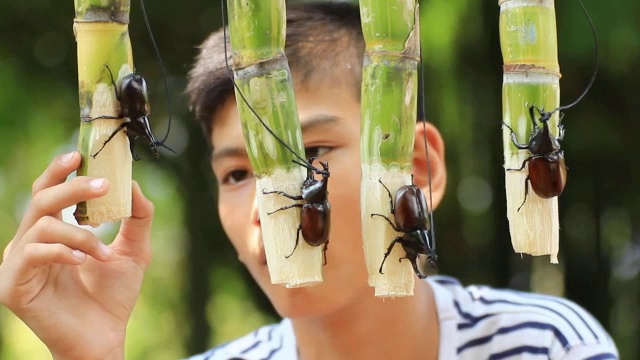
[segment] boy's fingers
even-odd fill
[[[23,266],[26,268],[30,268],[34,269],[40,267],[53,264],[62,264],[77,265],[82,263],[87,259],[87,255],[79,250],[75,250],[59,243],[52,244],[44,243],[31,243],[24,247],[24,259]],[[20,272],[22,275],[29,275],[22,272]]]
[[[6,258],[11,250],[12,244],[13,244],[13,240],[11,240],[7,245],[4,250],[3,253],[3,260],[6,259]]]
[[[109,260],[112,252],[110,248],[100,242],[100,240],[90,231],[64,222],[51,216],[47,216],[39,219],[25,234],[24,237],[25,248],[29,243],[59,243],[73,249],[79,250],[83,253],[91,256],[98,260],[105,261]]]
[[[51,187],[45,188],[34,194],[32,201],[14,239],[18,239],[22,237],[27,230],[32,227],[39,218],[49,215],[54,216],[65,208],[86,200],[102,196],[107,193],[109,185],[106,179],[97,179],[86,177],[77,177],[72,180]]]
[[[77,169],[80,164],[81,157],[77,151],[75,151],[70,153],[64,154],[57,157],[51,162],[47,168],[34,182],[32,188],[32,196],[42,190],[59,184],[64,182],[70,173]]]
[[[139,260],[144,266],[148,265],[151,258],[151,244],[150,246],[151,230],[154,213],[154,204],[144,196],[138,183],[133,180],[132,193],[132,217],[123,220],[118,238],[114,244],[118,247],[118,251],[122,251],[125,254]]]

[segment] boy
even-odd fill
[[[289,289],[270,283],[260,233],[260,225],[254,200],[255,184],[245,149],[232,87],[225,66],[222,33],[213,34],[204,44],[190,76],[189,90],[193,109],[212,143],[211,162],[219,187],[219,211],[223,225],[240,258],[284,320],[278,324],[264,327],[244,337],[213,349],[192,359],[516,359],[539,358],[564,359],[617,359],[617,350],[609,336],[589,314],[573,303],[558,298],[478,287],[463,288],[455,279],[437,276],[416,282],[415,296],[385,301],[374,297],[372,288],[368,287],[359,223],[359,178],[352,176],[359,168],[360,74],[364,48],[357,7],[343,3],[323,3],[293,7],[288,10],[287,54],[292,70],[307,156],[316,156],[331,163],[332,245],[327,253],[328,263],[324,268],[324,282],[317,287]],[[50,349],[55,359],[122,359],[126,326],[138,294],[145,268],[150,260],[150,231],[154,207],[134,184],[132,218],[123,221],[118,237],[107,247],[88,231],[60,222],[59,212],[65,207],[106,194],[109,185],[104,180],[79,177],[65,183],[65,177],[79,166],[80,156],[75,152],[57,158],[33,185],[33,200],[0,265],[0,301],[25,321]],[[427,124],[434,207],[442,200],[445,188],[444,144],[436,128]],[[422,141],[414,142],[414,183],[426,190],[426,151]],[[421,140],[425,130],[417,125],[416,137]]]

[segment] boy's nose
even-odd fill
[[[250,221],[251,219],[251,224],[254,225],[260,226],[260,218],[258,208],[257,200],[255,196],[254,197],[251,210],[251,215]]]

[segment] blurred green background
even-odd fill
[[[640,1],[620,0],[615,3],[584,0],[595,24],[600,42],[600,73],[594,87],[582,103],[568,111],[564,120],[567,130],[563,146],[569,170],[569,180],[560,201],[561,240],[559,265],[550,265],[547,257],[534,259],[512,253],[506,220],[501,140],[501,102],[502,60],[499,46],[497,1],[433,0],[421,2],[423,42],[425,56],[427,117],[441,129],[446,143],[449,180],[447,196],[435,215],[441,272],[460,278],[465,283],[480,283],[562,295],[583,305],[609,330],[620,348],[622,359],[640,359],[640,170],[636,140],[640,131],[637,88],[640,83]],[[199,43],[221,24],[220,2],[156,0],[147,4],[150,21],[167,69],[173,107],[173,127],[168,143],[179,155],[166,154],[156,162],[144,148],[139,151],[145,159],[134,164],[134,177],[157,206],[153,242],[155,258],[148,272],[129,329],[127,357],[133,359],[174,359],[198,352],[248,332],[262,324],[278,320],[272,308],[237,260],[218,223],[215,204],[215,188],[204,150],[204,140],[186,107],[185,78]],[[0,244],[1,248],[11,239],[28,204],[32,182],[55,155],[76,148],[78,120],[76,52],[72,30],[73,8],[71,1],[33,0],[4,2],[0,7]],[[587,22],[576,0],[556,3],[563,105],[574,100],[588,83],[594,64],[592,37]],[[137,0],[132,0],[130,33],[137,72],[147,77],[152,107],[152,122],[157,136],[163,137],[168,117],[160,67],[145,29]],[[49,359],[47,349],[7,309],[0,308],[0,359]],[[107,242],[112,238],[117,225],[107,225],[97,230]],[[66,214],[72,222],[72,209]]]

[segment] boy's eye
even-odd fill
[[[305,157],[308,159],[312,157],[316,158],[320,157],[329,151],[331,149],[329,147],[317,146],[313,146],[309,147],[305,147]]]
[[[222,179],[222,184],[229,185],[237,184],[238,183],[242,181],[247,179],[250,175],[249,171],[245,170],[233,170],[224,175]]]

